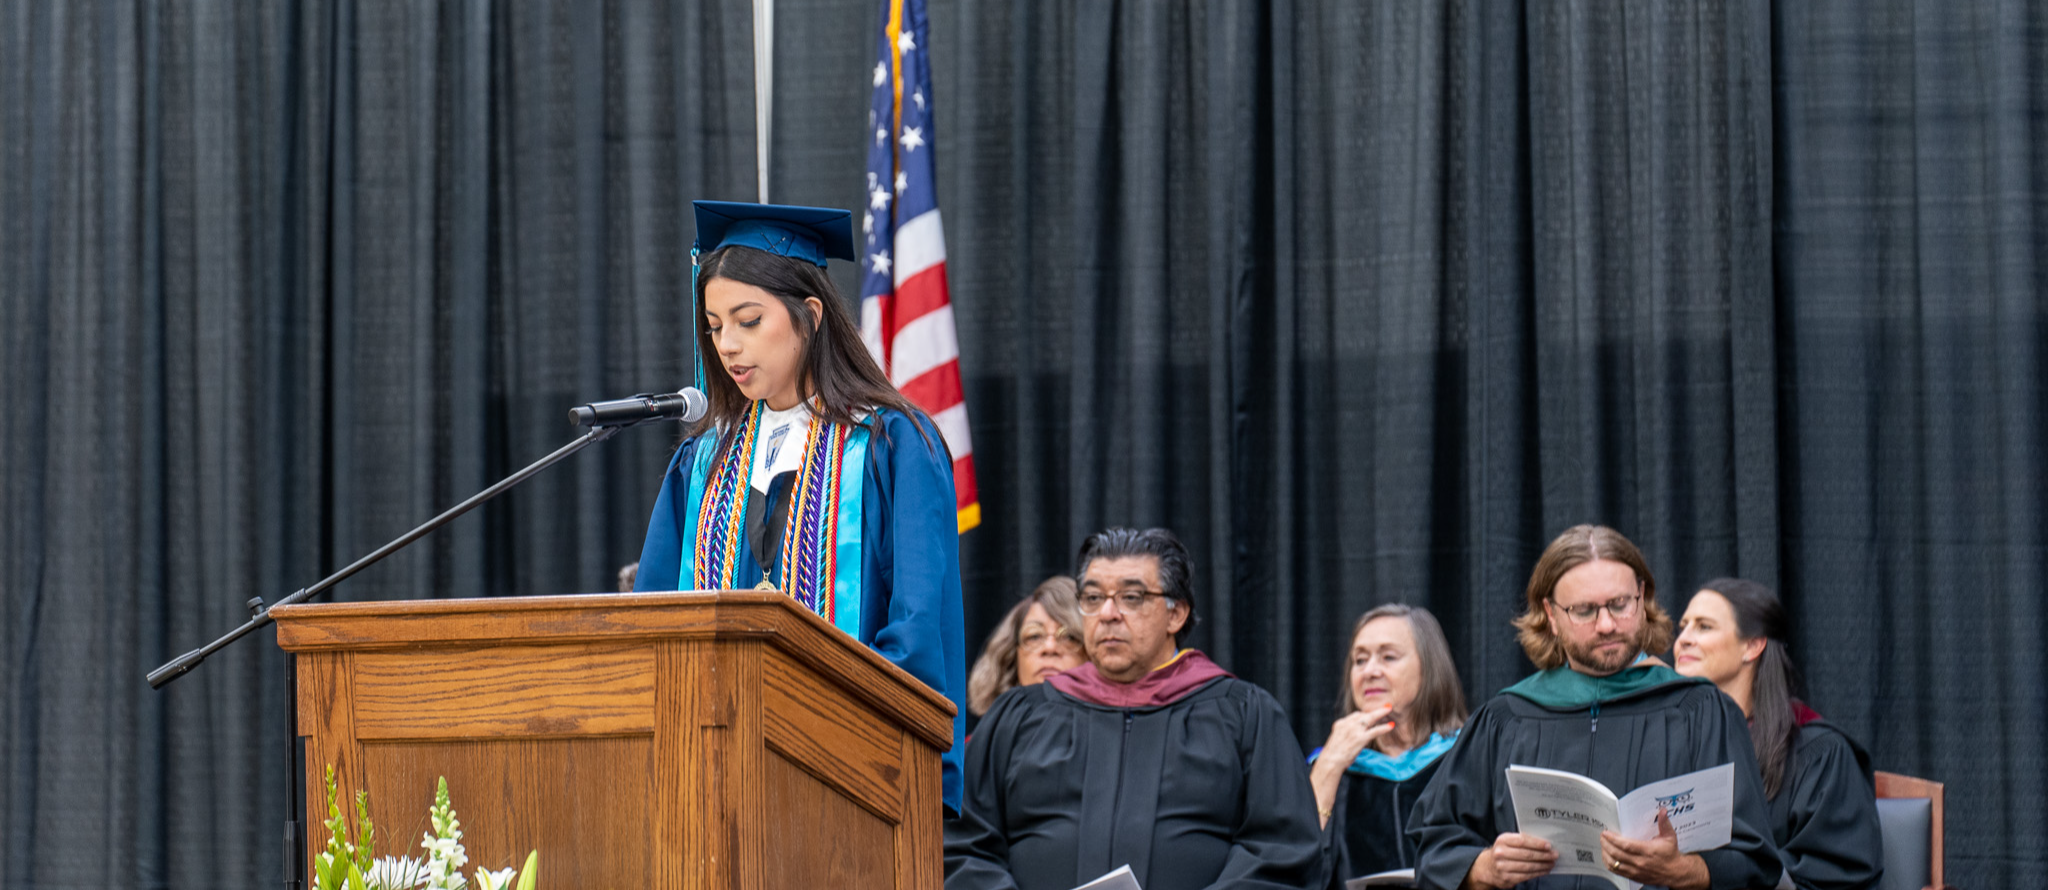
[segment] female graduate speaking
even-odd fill
[[[850,212],[835,209],[698,201],[694,321],[698,386],[708,394],[709,412],[691,430],[671,461],[648,527],[635,590],[779,589],[955,702],[954,747],[943,757],[944,803],[959,809],[966,664],[952,460],[934,423],[895,390],[867,350],[826,270],[828,257],[854,260]],[[705,355],[716,356],[716,367],[707,374]]]

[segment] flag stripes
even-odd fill
[[[875,70],[868,171],[868,204],[863,220],[861,336],[893,384],[932,418],[952,457],[958,529],[963,532],[979,524],[980,512],[954,317],[946,276],[946,246],[935,191],[929,66],[923,61],[929,39],[923,0],[886,0]]]

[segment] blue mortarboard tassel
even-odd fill
[[[703,308],[700,304],[699,292],[697,287],[700,251],[694,244],[691,250],[692,272],[691,288],[692,298],[692,315],[688,322],[693,335],[689,337],[694,367],[694,386],[700,392],[708,392],[703,358],[701,352],[701,338],[694,335],[703,317]]]

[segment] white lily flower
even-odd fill
[[[365,878],[366,885],[373,890],[414,890],[429,881],[430,871],[427,863],[409,857],[403,858],[388,856],[377,860]]]

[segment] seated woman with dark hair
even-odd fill
[[[1081,636],[1083,621],[1076,602],[1077,586],[1072,578],[1061,575],[1047,578],[1013,608],[991,633],[978,660],[972,666],[968,687],[968,709],[976,718],[987,712],[997,698],[1014,687],[1035,685],[1051,675],[1079,666],[1087,660]]]
[[[1437,760],[1451,747],[1468,714],[1459,679],[1441,626],[1426,609],[1391,603],[1366,612],[1355,625],[1335,722],[1324,746],[1311,755],[1311,782],[1322,822],[1333,888],[1356,877],[1415,867],[1417,849],[1405,833],[1411,808],[1436,771]]]
[[[1773,838],[1785,866],[1788,885],[1807,890],[1849,890],[1878,887],[1882,873],[1882,838],[1876,810],[1869,755],[1854,741],[1796,698],[1797,670],[1786,651],[1787,621],[1782,605],[1769,588],[1754,581],[1726,578],[1709,582],[1695,593],[1684,614],[1674,652],[1678,673],[1708,679],[1737,703],[1747,716],[1768,802]]]

